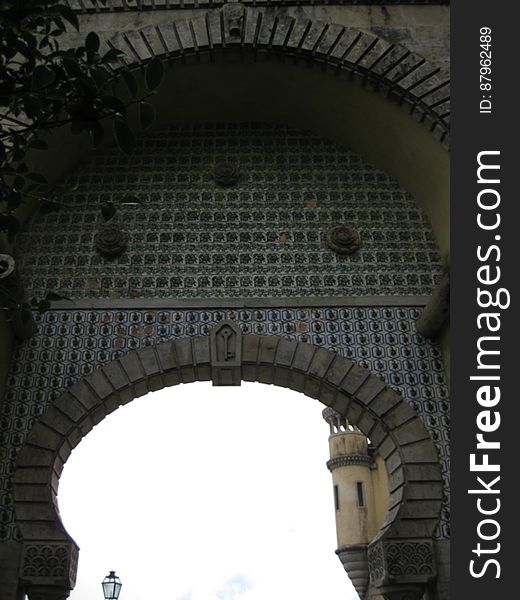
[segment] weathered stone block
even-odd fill
[[[407,500],[440,500],[442,497],[442,487],[440,482],[409,481],[406,486],[405,493]]]
[[[73,420],[67,415],[60,411],[54,406],[49,406],[40,419],[40,423],[45,425],[53,429],[61,435],[66,435],[70,429],[74,426]]]
[[[176,360],[175,353],[172,342],[167,342],[156,345],[155,347],[160,365],[162,371],[166,372],[175,369],[177,366]]]
[[[386,384],[375,376],[371,376],[367,378],[356,392],[355,396],[359,400],[364,404],[367,405],[381,392],[386,388]]]
[[[353,425],[357,425],[363,413],[363,408],[356,400],[352,400],[347,410],[345,415],[348,421]]]
[[[400,446],[404,446],[411,443],[426,439],[430,440],[429,436],[424,426],[419,418],[415,417],[414,419],[396,428],[392,433]]]
[[[434,519],[439,517],[441,505],[440,501],[428,500],[408,500],[403,506],[399,517],[408,519],[421,518]]]
[[[135,385],[145,379],[145,374],[138,358],[136,352],[129,352],[121,357],[119,361],[127,376],[130,382]]]
[[[260,341],[259,336],[244,336],[242,342],[242,363],[256,363],[258,356]]]
[[[368,437],[370,438],[371,432],[375,426],[377,422],[374,418],[369,412],[365,410],[360,418],[357,423],[357,427]],[[356,404],[358,401],[356,399]]]
[[[54,452],[50,450],[42,448],[38,448],[27,445],[25,445],[20,452],[17,459],[17,468],[24,467],[33,467],[44,466],[49,467],[53,465],[54,461]]]
[[[56,450],[61,442],[62,436],[42,423],[39,423],[34,426],[27,440],[28,443],[34,446],[38,446],[41,448],[47,448],[50,450]]]
[[[404,460],[415,463],[425,462],[428,463],[433,463],[438,462],[438,452],[430,439],[423,440],[408,444],[404,446],[400,450]]]
[[[338,355],[334,359],[329,368],[326,374],[325,379],[332,384],[339,387],[341,383],[347,374],[354,365],[355,364],[351,361]]]
[[[396,446],[394,441],[391,436],[387,436],[377,448],[379,453],[385,460],[390,454],[396,450]]]
[[[325,23],[317,21],[313,21],[311,27],[307,31],[307,33],[303,41],[300,46],[304,50],[313,51],[326,27]]]
[[[327,406],[331,407],[335,405],[337,396],[338,396],[339,392],[337,388],[333,386],[330,386],[322,382],[319,395],[318,400]]]
[[[384,416],[385,422],[390,429],[394,429],[411,420],[418,415],[406,402],[402,401],[400,403],[393,406]]]
[[[157,356],[153,347],[147,347],[141,349],[136,353],[141,363],[144,372],[147,378],[149,378],[153,375],[159,374],[162,370]]]
[[[400,467],[392,472],[389,476],[389,489],[390,493],[391,493],[398,488],[402,486],[405,482],[405,478],[404,471],[402,467]]]
[[[210,348],[209,339],[206,337],[197,337],[192,339],[192,350],[193,358],[198,367],[205,365],[209,365],[211,361],[210,358]]]
[[[316,399],[318,399],[320,394],[320,390],[321,384],[320,380],[315,379],[311,377],[307,376],[305,381],[304,394],[309,397]]]
[[[349,394],[354,395],[355,393],[368,378],[370,375],[369,371],[355,364],[349,371],[344,380],[340,385],[340,388]]]
[[[292,368],[301,372],[307,373],[313,358],[314,354],[316,350],[316,347],[306,343],[299,342],[293,359]]]
[[[258,366],[256,370],[256,380],[260,383],[269,384],[273,384],[273,367],[269,366]]]
[[[324,378],[336,355],[324,348],[318,348],[314,354],[314,355],[308,370],[309,374],[316,378],[320,380]]]
[[[209,42],[208,33],[204,17],[197,18],[193,18],[191,21],[194,38],[196,45],[199,49],[205,48],[209,46]]]
[[[89,411],[100,404],[102,400],[92,388],[83,380],[69,388],[68,392],[76,398],[83,406],[87,411]]]
[[[97,395],[102,399],[106,398],[114,391],[112,387],[104,375],[102,367],[101,369],[95,369],[92,373],[88,375],[85,379]]]
[[[389,388],[385,388],[385,389],[375,396],[375,398],[369,403],[369,407],[371,411],[372,411],[381,417],[387,413],[391,408],[400,403],[403,402],[402,398],[394,391]]]
[[[327,25],[327,30],[319,43],[316,48],[316,53],[319,55],[328,55],[335,43],[338,39],[343,30],[343,26],[333,23]]]
[[[126,388],[130,386],[131,384],[125,372],[119,362],[120,361],[115,360],[102,367],[104,374],[110,383],[112,387],[116,390],[121,390]]]

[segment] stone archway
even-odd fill
[[[308,65],[331,71],[335,75],[344,74],[363,87],[395,101],[409,114],[431,132],[445,147],[449,147],[449,119],[450,109],[449,80],[433,65],[421,56],[396,43],[392,43],[370,33],[334,23],[292,17],[281,11],[264,11],[259,8],[246,7],[239,2],[228,2],[222,8],[208,11],[204,16],[173,20],[166,25],[150,26],[135,31],[125,32],[104,40],[105,48],[117,48],[125,53],[131,66],[138,68],[155,56],[167,61],[190,61],[213,55],[222,50],[253,51],[258,55],[277,55],[291,60],[304,59]]]
[[[15,508],[16,517],[23,539],[20,579],[31,600],[58,600],[66,598],[74,584],[79,550],[61,523],[56,502],[60,474],[71,451],[92,428],[116,408],[144,394],[181,383],[212,380],[214,385],[240,385],[240,381],[254,381],[286,387],[316,399],[340,413],[370,438],[380,455],[384,458],[389,476],[390,497],[387,518],[368,550],[370,576],[373,587],[390,600],[413,600],[421,597],[426,584],[435,578],[436,571],[432,538],[440,513],[442,483],[436,448],[419,417],[398,394],[367,370],[327,349],[274,336],[243,335],[233,322],[222,321],[206,336],[178,339],[129,353],[96,370],[66,391],[44,414],[31,431],[19,455],[14,476]]]

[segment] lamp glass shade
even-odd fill
[[[117,600],[119,596],[122,585],[120,579],[116,576],[114,571],[110,571],[109,575],[106,576],[102,583],[103,591],[105,600]]]

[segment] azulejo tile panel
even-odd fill
[[[414,332],[414,322],[419,309],[412,307],[349,307],[175,310],[51,310],[38,318],[38,333],[26,343],[20,344],[14,352],[6,397],[0,416],[0,507],[0,540],[16,539],[17,535],[12,509],[11,477],[17,453],[32,425],[61,392],[95,368],[112,360],[131,350],[179,337],[205,335],[221,319],[231,319],[238,323],[244,333],[271,334],[320,345],[359,362],[399,391],[418,412],[436,443],[441,460],[446,492],[439,537],[449,537],[449,399],[440,350],[435,344],[420,337]],[[324,445],[328,434],[324,423]]]
[[[167,128],[142,138],[131,157],[113,149],[100,152],[67,180],[77,188],[62,198],[64,205],[59,211],[37,217],[22,234],[18,245],[18,259],[29,295],[41,296],[50,289],[72,298],[189,298],[408,295],[429,295],[441,270],[441,262],[428,220],[410,196],[390,177],[363,161],[358,155],[312,134],[282,126],[248,123],[244,124],[206,124]],[[125,206],[116,217],[116,226],[129,235],[128,249],[116,259],[106,260],[94,250],[94,236],[102,226],[100,204],[121,200],[127,193],[137,196],[144,206]],[[343,224],[360,232],[363,247],[351,256],[336,255],[325,243],[328,229]],[[229,188],[221,188],[212,180],[213,165],[223,160],[239,166],[239,183]]]

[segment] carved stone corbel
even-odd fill
[[[376,590],[387,600],[420,600],[428,583],[435,578],[437,573],[434,555],[433,541],[429,539],[389,540],[382,539],[369,546],[368,555],[371,588]]]
[[[75,586],[79,548],[72,540],[65,541],[32,541],[23,543],[22,556],[20,571],[20,583],[30,600],[64,600],[69,597],[70,591]]]

